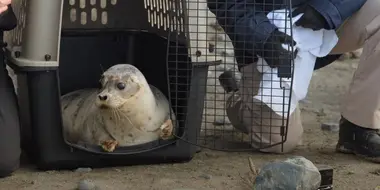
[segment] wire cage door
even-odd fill
[[[189,77],[194,70],[201,67],[208,67],[208,72],[203,75],[204,83],[197,90],[205,92],[204,105],[198,105],[203,107],[202,124],[197,133],[197,142],[190,142],[202,147],[218,150],[231,151],[248,151],[271,148],[282,149],[287,139],[289,119],[294,111],[298,111],[292,101],[293,71],[294,65],[293,60],[296,54],[294,43],[291,39],[292,33],[291,0],[276,1],[272,4],[252,1],[210,0],[185,0],[176,4],[183,10],[186,18],[180,26],[184,28],[189,56],[192,62],[168,62],[169,75],[177,80],[170,80],[172,84],[180,82],[179,79]],[[171,95],[175,96],[183,92],[180,90],[194,88],[188,83],[183,85],[184,89],[171,89]],[[170,56],[178,56],[177,52],[181,52],[177,46],[169,46],[175,49]],[[271,38],[265,39],[259,38],[263,31],[268,33]],[[269,28],[259,28],[270,25],[276,32],[268,32]],[[187,65],[191,68],[179,69],[179,65]],[[267,24],[262,26],[257,21]],[[192,93],[186,96],[191,97]]]

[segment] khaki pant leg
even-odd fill
[[[358,50],[356,49],[362,48],[366,41],[368,41],[369,37],[373,35],[376,31],[380,22],[379,18],[380,4],[380,0],[367,0],[367,1],[358,12],[357,12],[351,17],[344,22],[337,31],[337,34],[339,38],[337,45],[333,49],[330,54],[340,54],[348,52]]]
[[[349,90],[342,103],[342,115],[351,122],[357,125],[368,128],[380,129],[380,55],[380,0],[368,0],[365,5],[344,24],[338,31],[339,41],[332,53],[342,53],[351,51],[363,47],[363,52],[361,56],[358,68],[353,77]]]
[[[253,96],[257,94],[262,75],[256,70],[256,64],[252,64],[242,68],[242,73],[243,75],[239,92],[231,95],[227,101],[227,109],[226,111],[230,121],[235,128],[243,132],[250,134],[252,147],[264,152],[281,153],[286,153],[291,151],[301,142],[303,131],[303,127],[301,121],[300,111],[298,107],[290,116],[289,119],[288,131],[286,141],[283,145],[279,144],[269,148],[265,148],[265,146],[279,143],[283,141],[285,137],[281,136],[281,127],[286,125],[287,120],[276,114],[267,106],[262,102],[253,99]]]

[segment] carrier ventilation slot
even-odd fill
[[[99,21],[104,25],[108,24],[109,17],[108,19],[108,14],[106,10],[108,5],[109,6],[114,6],[117,4],[117,0],[69,0],[69,5],[71,6],[70,13],[70,20],[71,22],[75,22],[79,21],[82,25],[86,25],[89,22],[95,22]],[[88,6],[92,7],[90,8],[92,9],[85,8]]]
[[[183,8],[182,3],[178,0],[144,0],[144,6],[147,11],[148,21],[151,25],[153,27],[155,27],[159,29],[170,30],[171,32],[176,31],[179,33],[184,32],[184,26],[183,28],[184,22],[183,17],[181,16],[183,13]]]

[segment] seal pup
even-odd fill
[[[102,74],[101,81],[101,89],[84,89],[75,91],[62,96],[61,101],[62,106],[63,130],[65,140],[73,144],[84,143],[99,145],[106,151],[111,152],[118,146],[131,146],[145,143],[160,139],[166,140],[172,137],[173,129],[173,125],[172,118],[175,122],[175,117],[168,101],[164,94],[158,89],[147,82],[144,76],[135,66],[128,64],[119,64],[111,67]],[[169,116],[172,112],[172,117]]]

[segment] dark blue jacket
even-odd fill
[[[211,12],[215,14],[219,23],[224,29],[229,37],[230,37],[235,48],[235,52],[241,50],[253,49],[261,51],[265,42],[276,27],[272,25],[266,16],[270,12],[277,9],[287,8],[282,5],[289,0],[208,0],[208,6]],[[306,3],[316,9],[326,20],[329,26],[329,29],[336,29],[349,17],[363,6],[366,0],[291,0],[292,6],[293,8]],[[243,56],[240,52],[237,56]]]

